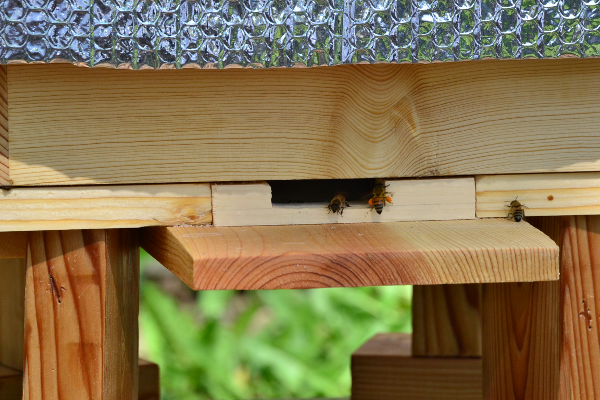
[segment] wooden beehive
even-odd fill
[[[258,289],[414,285],[412,337],[376,336],[353,355],[353,399],[592,399],[600,396],[594,384],[600,377],[600,342],[598,330],[600,215],[600,59],[564,59],[472,62],[422,65],[356,65],[312,69],[134,71],[80,68],[63,64],[0,67],[0,253],[0,398],[10,400],[23,399],[157,399],[157,367],[138,362],[138,285],[140,245],[193,289]],[[360,200],[341,215],[328,213],[324,201],[284,204],[272,201],[272,181],[367,179],[385,178],[394,199],[379,216]],[[507,221],[507,203],[516,198],[527,206],[525,222]]]

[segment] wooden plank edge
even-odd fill
[[[209,184],[158,184],[154,185],[61,187],[53,188],[17,188],[2,191],[0,198],[0,232],[55,230],[133,228],[148,226],[202,225],[212,223],[212,213],[211,190]]]
[[[0,186],[9,187],[12,183],[9,172],[9,153],[8,108],[7,68],[4,65],[0,65]]]
[[[273,204],[270,185],[266,182],[212,184],[213,224],[217,226],[304,225],[310,224],[388,222],[475,219],[475,186],[473,177],[460,177],[456,178],[386,179],[387,189],[394,202],[386,205],[381,215],[372,210],[366,201],[351,201],[351,206],[344,209],[342,214],[330,213],[327,208],[327,203]]]
[[[511,201],[518,197],[518,201],[526,206],[525,211],[526,216],[600,215],[600,172],[581,172],[577,173],[514,174],[510,175],[479,175],[475,177],[476,193],[476,214],[478,218],[495,217],[506,217],[509,212],[507,207]]]

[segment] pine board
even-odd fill
[[[528,224],[501,220],[402,222],[374,224],[306,225],[239,227],[152,227],[142,229],[142,246],[155,258],[192,288],[198,290],[229,289],[249,290],[260,289],[337,287],[525,281],[558,280],[558,247],[552,240]]]
[[[96,187],[24,188],[14,188],[8,191],[2,191],[0,198],[0,231],[25,231],[108,228],[130,228],[146,226],[161,226],[210,224],[212,220],[210,184],[173,184],[171,185],[143,185]]]
[[[483,399],[482,376],[482,358],[460,358],[442,357],[438,358],[420,357],[411,357],[411,351],[410,335],[404,334],[377,334],[352,354],[352,400],[479,400]]]
[[[564,59],[560,60],[494,60],[463,63],[355,65],[307,69],[131,71],[58,65],[8,66],[8,84],[10,132],[10,177],[15,185],[62,185],[242,181],[281,179],[312,179],[422,176],[600,171],[600,110],[596,104],[600,93],[600,59]]]
[[[295,225],[301,224],[350,223],[469,219],[475,219],[475,195],[474,178],[461,178],[406,180],[386,180],[387,190],[394,201],[390,204],[386,204],[382,214],[377,214],[367,202],[350,202],[351,206],[344,209],[343,215],[330,213],[327,207],[328,203],[272,204],[271,197],[271,189],[268,183],[264,182],[241,184],[212,184],[213,217],[215,226]]]
[[[7,66],[0,65],[0,186],[7,186],[11,184],[9,173],[9,160],[8,113]]]
[[[518,196],[519,202],[526,205],[525,212],[526,216],[594,215],[600,214],[600,173],[592,172],[582,173],[528,174],[510,175],[489,175],[476,177],[477,211],[477,217],[506,217],[508,213],[508,204]]]

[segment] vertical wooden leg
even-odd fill
[[[412,315],[413,319],[412,356],[474,357],[481,356],[481,284],[458,284],[456,285],[432,285],[414,286],[413,291]]]
[[[133,230],[75,230],[71,231],[34,232],[28,234],[25,316],[24,400],[56,399],[69,400],[101,399],[106,400],[134,400],[138,393],[138,340],[139,252],[137,232]]]
[[[0,259],[0,399],[7,400],[20,400],[22,395],[22,382],[24,335],[24,308],[25,286],[25,259],[13,258]]]
[[[482,316],[483,328],[483,379],[485,399],[511,400],[534,399],[554,400],[558,398],[560,325],[559,320],[559,282],[536,282],[534,283],[509,283],[485,284],[483,288]]]

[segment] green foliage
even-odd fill
[[[391,287],[258,291],[214,291],[198,292],[195,303],[183,304],[151,282],[143,279],[141,289],[141,305],[140,320],[143,340],[151,359],[160,365],[163,400],[212,399],[243,399],[333,397],[348,396],[350,387],[350,354],[376,332],[410,331],[410,309],[411,287]]]

